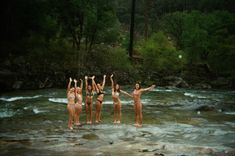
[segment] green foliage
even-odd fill
[[[6,65],[11,71],[29,71],[37,74],[44,73],[48,74],[58,71],[62,73],[78,73],[81,75],[85,73],[94,73],[98,74],[115,71],[119,73],[127,73],[135,75],[135,78],[140,75],[146,77],[146,71],[150,76],[157,72],[169,75],[183,73],[186,67],[193,66],[196,70],[197,65],[207,66],[213,75],[231,77],[235,78],[235,53],[235,25],[234,0],[228,0],[224,1],[218,0],[189,0],[185,1],[179,0],[141,0],[136,3],[134,45],[134,52],[137,56],[137,62],[131,63],[128,58],[127,52],[129,45],[129,29],[131,1],[117,0],[99,0],[95,1],[85,0],[68,0],[64,1],[56,0],[49,0],[45,1],[39,0],[22,0],[20,1],[6,1],[6,7],[2,7],[1,38],[0,47],[1,49],[0,60],[3,64],[0,68],[5,69]]]
[[[140,49],[144,60],[143,63],[143,67],[145,71],[152,72],[165,71],[166,73],[169,72],[176,72],[182,68],[184,63],[184,57],[182,53],[182,52],[176,50],[176,49],[172,43],[162,32],[158,32],[157,34],[153,34],[150,39],[147,40],[143,45],[142,49]]]
[[[129,72],[133,68],[128,58],[127,51],[124,49],[120,47],[115,47],[103,45],[100,45],[95,48],[95,54],[96,60],[95,65],[104,70],[104,72],[120,71],[124,71]]]

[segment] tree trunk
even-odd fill
[[[144,3],[145,3],[144,6],[145,4],[144,11],[144,32],[145,40],[149,39],[148,38],[148,34],[149,20],[149,0],[145,0]]]
[[[90,43],[88,52],[91,52],[92,47],[94,43],[95,37],[97,31],[97,27],[95,25],[94,30],[92,34]]]

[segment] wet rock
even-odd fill
[[[49,82],[50,78],[48,76],[42,83],[40,80],[39,85],[40,90],[42,88],[48,88],[52,87],[53,84],[50,80]]]
[[[147,149],[143,149],[138,151],[142,152],[149,152],[149,150]]]
[[[193,88],[198,89],[211,89],[212,88],[210,84],[204,83],[196,83],[193,87]]]
[[[172,76],[167,76],[169,77],[164,77],[163,80],[164,85],[176,87],[183,88],[188,88],[189,86],[187,82],[180,77]]]
[[[5,90],[11,90],[14,82],[16,78],[16,76],[17,74],[9,70],[4,69],[0,69],[0,87],[2,91]]]
[[[12,87],[14,89],[20,89],[22,87],[23,81],[15,81]]]
[[[140,149],[139,152],[154,152],[160,149],[149,149],[145,148],[147,149]]]
[[[223,77],[220,77],[215,80],[209,83],[214,87],[217,88],[229,88],[233,85],[232,84],[230,80]]]
[[[215,109],[215,107],[211,106],[203,105],[205,106],[201,106],[196,109],[196,111],[214,111]]]
[[[156,153],[153,155],[158,156],[164,156],[164,154],[160,153]]]
[[[86,134],[82,136],[83,139],[92,140],[98,140],[100,138],[98,136],[92,133],[88,134]]]
[[[113,141],[109,141],[109,144],[113,145],[111,144],[115,143]]]
[[[215,156],[234,156],[235,154],[235,149],[233,150],[222,152],[216,152],[212,155]]]
[[[86,143],[80,142],[73,145],[77,146],[75,145],[81,146],[85,144]]]

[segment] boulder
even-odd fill
[[[15,81],[12,87],[14,89],[18,89],[22,88],[23,81]]]
[[[215,109],[215,107],[206,105],[204,105],[199,107],[195,110],[198,111],[214,111]]]
[[[211,85],[216,88],[231,88],[232,84],[230,80],[222,77],[219,77],[215,80],[210,82]]]
[[[188,88],[189,86],[187,82],[180,77],[174,76],[166,76],[168,77],[164,77],[163,80],[164,84],[168,86],[180,87],[184,88]]]
[[[193,84],[193,88],[198,89],[211,89],[212,88],[210,84],[205,83],[201,82],[203,83],[196,83],[194,86]]]

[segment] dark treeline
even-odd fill
[[[148,84],[154,82],[160,85],[172,85],[182,87],[192,87],[207,88],[214,87],[235,88],[235,0],[140,0],[136,2],[133,58],[128,58],[129,31],[131,12],[131,0],[98,0],[94,1],[88,0],[68,0],[64,1],[54,0],[10,0],[1,5],[1,26],[0,30],[1,34],[0,43],[0,83],[2,90],[13,89],[31,89],[55,87],[64,87],[69,76],[80,78],[87,74],[95,74],[99,78],[103,74],[114,73],[121,84],[130,84],[138,80]]]

